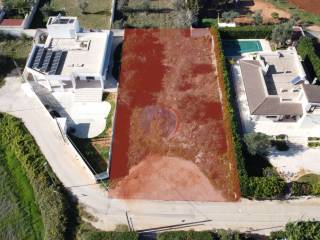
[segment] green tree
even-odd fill
[[[269,136],[265,134],[261,133],[249,133],[244,135],[244,140],[247,146],[248,152],[252,155],[259,155],[263,156],[267,155],[271,146],[271,142]]]
[[[31,0],[3,0],[2,3],[4,7],[5,10],[10,13],[12,10],[16,10],[19,14],[23,16],[25,14],[29,11],[33,3],[33,1]]]
[[[294,21],[291,21],[278,25],[273,29],[271,37],[272,41],[276,44],[277,48],[282,47],[286,44],[286,41],[291,39],[292,34],[293,30],[293,27],[295,23]]]
[[[252,17],[253,20],[256,25],[261,25],[263,23],[262,10],[259,10],[255,11],[255,12]]]

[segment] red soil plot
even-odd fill
[[[110,174],[111,180],[116,180],[114,185],[110,192],[110,197],[130,199],[183,200],[204,201],[234,201],[240,197],[238,180],[235,160],[230,156],[229,147],[226,137],[218,83],[213,62],[212,39],[207,29],[194,30],[191,34],[190,30],[131,29],[125,31],[125,37],[119,89]]]
[[[290,0],[288,1],[300,8],[304,10],[315,14],[320,15],[320,0]]]

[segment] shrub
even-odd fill
[[[262,14],[262,10],[259,10],[255,11],[255,12],[252,17],[253,20],[256,25],[259,25],[263,23],[263,18],[261,12]]]
[[[283,180],[278,177],[274,176],[270,176],[272,177],[250,177],[249,180],[249,188],[248,186],[249,195],[257,199],[275,198],[280,196],[284,191],[286,186],[286,184]]]
[[[312,186],[308,183],[296,182],[292,182],[291,190],[291,194],[294,196],[299,196],[310,195],[312,192]]]
[[[54,240],[64,239],[67,233],[68,220],[67,216],[70,208],[68,204],[64,189],[63,187],[52,171],[49,167],[45,168],[47,162],[32,136],[27,130],[20,120],[9,115],[0,113],[0,140],[2,145],[13,153],[19,161],[27,176],[29,181],[32,186],[35,196],[36,202],[39,207],[43,221],[45,230],[45,239],[56,239]]]
[[[234,19],[235,18],[239,17],[239,13],[235,11],[231,10],[232,11],[223,12],[221,16],[224,21],[228,22],[232,22]]]
[[[138,240],[138,234],[134,232],[106,232],[100,231],[96,230],[98,231],[89,231],[82,234],[80,240]]]
[[[221,34],[221,38],[224,39],[252,39],[250,38],[259,39],[266,39],[264,38],[270,39],[271,37],[272,31],[274,27],[273,25],[263,25],[259,26],[240,26],[232,28],[219,28],[219,33]]]
[[[306,222],[298,221],[300,222],[295,222],[287,223],[284,231],[272,232],[269,238],[271,240],[280,240],[284,239],[295,240],[313,240],[320,239],[320,222],[318,221],[304,221]]]
[[[268,135],[261,133],[249,133],[244,135],[244,140],[247,146],[248,152],[252,155],[259,155],[263,156],[267,155],[271,145],[270,139]]]
[[[275,12],[272,12],[271,15],[272,18],[276,20],[279,19],[279,13]]]
[[[272,142],[272,146],[275,146],[278,151],[288,151],[289,149],[289,147],[286,141],[280,140],[273,140]]]
[[[209,231],[196,232],[194,231],[174,231],[172,232],[166,232],[158,234],[157,239],[158,240],[210,240],[212,239],[211,234]]]

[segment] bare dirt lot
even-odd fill
[[[118,99],[110,175],[111,180],[116,182],[110,192],[110,197],[130,199],[184,200],[203,201],[234,201],[239,199],[240,195],[238,179],[235,160],[229,157],[229,147],[227,142],[218,82],[216,76],[211,36],[208,30],[191,30],[163,29],[131,29],[125,31],[125,37],[120,79],[120,87]]]
[[[290,0],[288,1],[300,8],[312,13],[316,14],[320,14],[320,1],[318,0]]]

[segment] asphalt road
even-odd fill
[[[98,220],[92,223],[99,228],[107,230],[113,230],[117,224],[128,224],[134,229],[140,231],[162,231],[170,229],[193,229],[197,230],[217,228],[227,228],[266,234],[283,227],[289,221],[311,219],[320,220],[320,199],[303,199],[292,201],[251,201],[244,199],[235,203],[183,202],[161,201],[126,201],[115,199],[109,199],[107,193],[103,187],[94,183],[77,161],[76,157],[70,152],[68,147],[62,139],[58,130],[48,114],[34,98],[27,97],[21,88],[21,84],[16,78],[8,78],[5,86],[0,89],[0,111],[9,113],[22,119],[29,130],[33,135],[52,168],[64,185],[68,188],[79,198],[79,202],[86,206],[88,212],[94,215]]]

